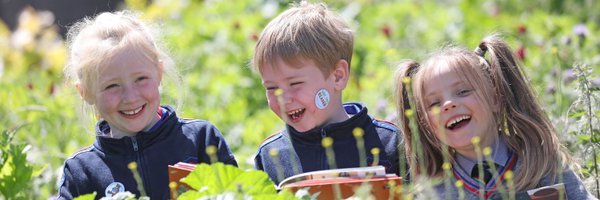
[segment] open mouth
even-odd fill
[[[460,128],[466,125],[470,122],[471,118],[471,116],[467,115],[462,115],[446,123],[445,127],[450,130],[452,130]]]
[[[140,113],[145,107],[145,105],[142,106],[132,110],[126,110],[120,111],[120,113],[126,116],[134,116]]]
[[[288,118],[292,120],[296,120],[300,118],[304,113],[306,109],[304,108],[300,108],[302,109],[291,110],[293,111],[287,112]]]

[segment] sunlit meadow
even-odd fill
[[[420,59],[429,52],[447,44],[455,43],[475,48],[482,37],[493,32],[502,33],[526,67],[526,72],[545,110],[556,126],[562,142],[578,160],[581,166],[580,173],[589,191],[598,196],[598,160],[600,156],[600,60],[600,2],[588,0],[564,1],[557,0],[543,1],[496,0],[492,1],[468,0],[404,1],[367,0],[349,1],[333,0],[326,3],[346,19],[355,31],[355,45],[349,86],[344,92],[344,100],[364,103],[374,117],[396,122],[392,80],[396,64],[403,59]],[[184,86],[165,83],[162,88],[163,104],[179,105],[178,112],[183,117],[207,119],[216,125],[225,136],[242,169],[252,169],[252,157],[262,140],[283,127],[283,123],[268,109],[264,91],[258,76],[248,68],[257,37],[270,19],[287,7],[291,1],[259,0],[209,0],[205,1],[171,0],[127,0],[123,8],[136,10],[142,13],[145,19],[156,22],[184,80]],[[62,71],[67,55],[64,39],[57,33],[57,25],[53,24],[52,13],[27,8],[21,15],[17,30],[11,31],[0,22],[0,133],[0,199],[51,199],[57,192],[56,182],[60,175],[62,162],[76,151],[92,144],[93,139],[94,116],[81,111],[82,103],[74,88],[67,87],[63,82]]]

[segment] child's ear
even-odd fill
[[[349,66],[347,61],[342,59],[340,59],[336,64],[334,69],[332,73],[334,77],[335,89],[339,91],[343,90],[346,86],[349,78]]]
[[[87,92],[85,88],[80,84],[76,84],[76,88],[80,95],[84,100],[85,101],[89,104],[92,105],[94,105],[93,99],[90,97],[89,97]]]

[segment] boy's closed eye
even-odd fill
[[[279,88],[275,86],[265,86],[265,89],[268,91],[274,91]]]
[[[305,82],[292,82],[290,85],[293,87],[297,87],[304,83]]]

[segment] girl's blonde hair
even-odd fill
[[[149,60],[160,71],[160,61],[162,65],[163,74],[177,82],[181,80],[174,66],[172,59],[164,52],[159,47],[154,38],[155,32],[151,32],[151,29],[140,21],[137,14],[129,11],[121,11],[113,13],[108,12],[102,13],[93,18],[85,18],[70,27],[67,35],[67,39],[69,54],[69,59],[67,64],[64,69],[65,80],[69,84],[77,87],[85,91],[82,95],[87,105],[91,104],[87,100],[92,98],[98,80],[100,70],[105,66],[111,63],[115,55],[125,50],[131,50],[141,58]],[[94,106],[89,106],[92,111]]]
[[[401,64],[396,74],[396,89],[398,112],[404,136],[406,154],[411,168],[425,165],[425,169],[417,169],[416,174],[424,174],[428,176],[438,176],[442,174],[443,156],[452,159],[453,150],[449,148],[450,155],[443,155],[443,146],[440,140],[434,135],[426,114],[427,108],[424,104],[422,91],[428,72],[441,63],[445,63],[467,83],[474,87],[476,96],[479,102],[488,107],[492,111],[490,116],[497,125],[491,131],[499,130],[510,151],[516,154],[521,161],[520,171],[514,177],[514,181],[517,191],[535,187],[544,176],[549,175],[555,178],[562,168],[571,158],[566,150],[561,147],[555,129],[537,101],[524,73],[519,63],[509,46],[496,35],[492,35],[483,39],[474,53],[463,48],[451,47],[445,48],[430,57],[421,65],[414,61],[409,61]],[[416,109],[417,130],[411,130],[409,124],[414,118],[410,118],[405,115],[406,111],[411,109],[411,103]],[[416,142],[423,150],[422,158],[417,156],[411,144]],[[411,86],[402,81],[407,78],[412,79]],[[483,58],[487,51],[490,59]]]

